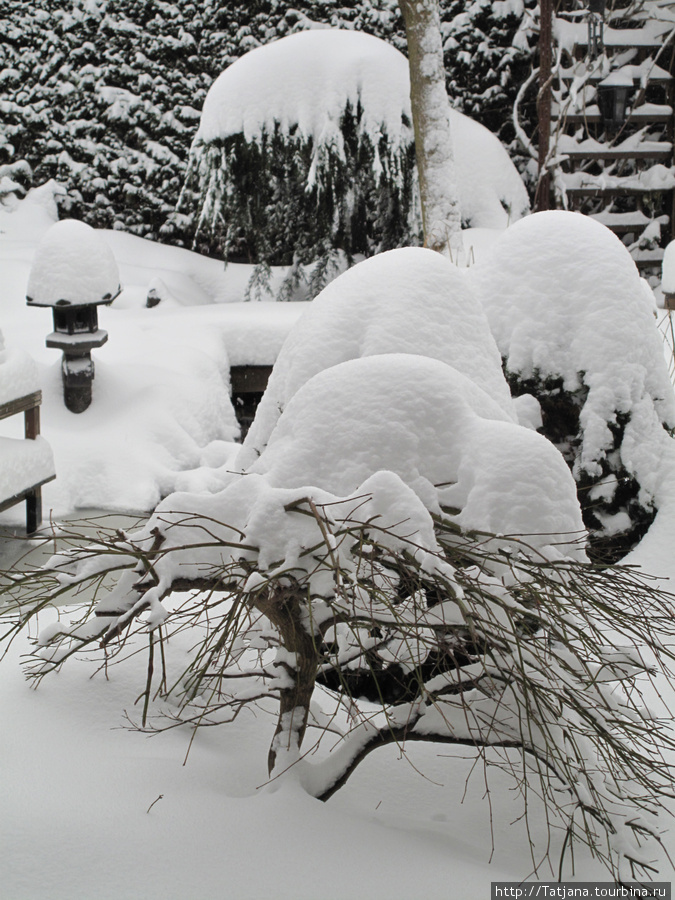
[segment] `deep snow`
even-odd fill
[[[145,676],[143,656],[89,679],[97,664],[73,661],[33,692],[25,682],[18,663],[27,643],[19,639],[3,663],[0,696],[3,796],[0,895],[10,900],[72,900],[219,896],[247,900],[269,895],[291,899],[414,898],[487,898],[491,880],[518,880],[533,871],[528,834],[504,773],[491,773],[491,793],[486,798],[483,763],[469,754],[430,747],[411,747],[402,761],[392,747],[372,755],[343,790],[324,806],[292,783],[266,785],[265,752],[270,724],[264,712],[245,714],[231,726],[200,731],[193,742],[183,728],[152,737],[124,730],[123,709],[131,713]],[[214,490],[222,481],[238,448],[227,388],[227,363],[272,360],[302,309],[296,306],[223,303],[239,273],[232,266],[227,273],[185,251],[149,246],[125,235],[107,234],[126,287],[118,301],[100,315],[111,340],[97,355],[93,408],[76,418],[62,407],[58,353],[44,349],[44,337],[51,329],[50,312],[25,308],[25,287],[37,239],[54,219],[47,189],[1,220],[0,251],[4,276],[0,292],[0,320],[8,348],[32,353],[44,394],[43,435],[53,445],[59,479],[45,489],[45,504],[60,516],[78,507],[147,509],[170,490]],[[476,430],[484,456],[467,454],[469,480],[456,486],[464,504],[481,483],[469,483],[478,471],[499,483],[478,496],[480,515],[492,515],[494,494],[522,476],[523,446],[542,448],[546,442],[518,425],[490,371],[495,350],[485,356],[485,393],[476,388],[483,415],[463,407],[453,391],[467,374],[450,376],[446,393],[466,431]],[[270,442],[257,473],[287,483],[288,460],[280,446],[322,427],[321,372],[312,371],[283,396],[289,407],[304,390],[311,394]],[[675,519],[675,474],[665,463],[659,471],[661,513],[631,560],[657,575],[675,577],[671,545]],[[380,369],[383,393],[393,384],[388,358],[362,360],[360,350],[336,358],[341,389],[354,392],[366,369]],[[557,506],[556,528],[578,526],[569,490],[555,504],[548,495],[536,508],[543,512]],[[529,827],[535,862],[545,851],[545,817],[533,798]],[[162,279],[174,300],[149,311],[142,307],[152,279]],[[577,847],[575,877],[606,880],[606,873]],[[182,309],[178,295],[193,282],[208,300],[200,308]],[[514,434],[513,468],[500,473],[490,453],[502,460],[506,433]],[[322,463],[308,448],[306,464],[319,480]],[[496,512],[518,517],[519,508],[506,502]],[[421,362],[416,379],[443,361]],[[3,514],[4,522],[21,521],[22,509]],[[430,467],[427,482],[446,475]],[[474,311],[476,328],[484,328],[480,310]],[[456,301],[471,304],[470,296],[459,292]],[[40,625],[47,626],[55,614],[44,613]],[[538,877],[555,877],[544,865]],[[353,477],[357,483],[372,461]],[[189,651],[178,641],[176,655]],[[553,840],[554,861],[561,837]]]

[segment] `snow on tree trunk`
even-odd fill
[[[454,174],[454,165],[450,127],[450,108],[446,90],[438,0],[398,0],[405,23],[410,71],[410,89],[425,245],[434,250],[443,252],[461,249],[461,216]]]
[[[257,607],[279,631],[282,638],[282,646],[278,649],[274,666],[278,670],[282,670],[285,677],[279,693],[279,711],[275,733],[268,756],[268,770],[270,775],[283,772],[298,761],[307,723],[311,698],[314,691],[319,659],[319,655],[314,635],[307,630],[303,622],[302,610],[303,592],[296,584],[265,592],[256,602]]]

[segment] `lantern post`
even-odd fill
[[[98,306],[110,304],[120,292],[119,273],[112,251],[94,229],[82,222],[74,220],[64,220],[54,224],[46,233],[36,252],[27,287],[27,305],[35,307],[51,307],[53,316],[53,331],[46,338],[47,347],[63,350],[62,375],[65,405],[73,413],[83,413],[92,403],[92,384],[95,372],[91,351],[107,343],[108,333],[98,327]]]

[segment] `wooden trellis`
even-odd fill
[[[673,149],[673,86],[675,35],[675,4],[667,0],[647,0],[626,19],[619,0],[605,10],[603,0],[561,0],[554,10],[551,0],[540,0],[541,30],[540,57],[540,91],[538,104],[540,177],[537,208],[562,207],[589,214],[610,227],[629,246],[638,266],[644,270],[660,266],[664,246],[675,236],[673,203],[675,180]]]

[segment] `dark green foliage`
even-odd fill
[[[522,3],[495,3],[490,0],[476,0],[467,4],[464,0],[441,0],[443,20],[444,53],[448,92],[453,106],[486,126],[506,144],[512,144],[515,136],[512,120],[512,109],[517,90],[531,72],[536,34],[534,18],[537,2],[526,0]]]
[[[583,437],[580,416],[588,394],[588,388],[583,384],[578,390],[572,391],[565,389],[562,377],[542,378],[538,373],[527,379],[506,370],[506,375],[513,397],[531,393],[540,403],[542,414],[542,426],[540,430],[561,452],[574,475],[584,522],[589,531],[588,552],[593,560],[600,563],[614,563],[627,554],[640,540],[653,522],[656,512],[652,505],[645,506],[639,499],[640,485],[626,469],[621,460],[621,447],[629,417],[624,414],[616,413],[615,421],[608,423],[613,439],[612,446],[607,448],[599,463],[601,473],[591,475],[579,465]],[[615,531],[607,527],[607,519],[621,513],[627,515],[630,524]]]
[[[195,146],[187,184],[197,182],[199,218],[196,226],[198,239],[203,232],[208,233],[218,252],[230,261],[279,265],[307,265],[316,260],[325,260],[338,250],[348,262],[358,253],[366,256],[395,247],[419,243],[414,206],[414,147],[411,139],[405,147],[392,151],[386,135],[381,135],[377,149],[358,127],[363,113],[360,107],[355,111],[346,108],[341,123],[344,144],[342,153],[328,145],[315,149],[312,141],[293,133],[285,136],[278,126],[272,136],[264,131],[258,141],[247,142],[241,134],[232,135],[224,140]],[[382,165],[382,174],[375,174],[375,150]],[[314,162],[316,177],[310,181],[310,170]]]
[[[300,0],[291,4],[280,0],[174,0],[110,0],[97,3],[71,0],[0,0],[0,165],[25,159],[34,171],[34,185],[55,177],[68,189],[61,213],[82,219],[95,226],[119,228],[169,243],[193,245],[195,220],[189,201],[179,215],[174,211],[185,179],[189,151],[206,93],[216,76],[246,51],[317,23],[366,31],[388,41],[405,53],[405,36],[396,0]],[[478,0],[468,5],[458,0],[441,0],[449,89],[453,104],[510,140],[510,108],[524,71],[530,64],[530,26],[517,1],[508,6]],[[372,213],[373,220],[384,217],[379,228],[384,246],[395,246],[399,238],[388,231],[395,210],[387,211],[384,199]],[[196,244],[203,252],[220,253],[223,237],[203,238]],[[372,238],[355,235],[356,223],[350,225],[354,245],[364,246]],[[536,7],[534,0],[523,0],[526,11]]]
[[[186,152],[211,78],[194,54],[202,22],[193,4],[174,5],[160,2],[114,2],[92,13],[95,4],[46,0],[28,3],[19,1],[0,6],[0,74],[5,101],[0,106],[0,163],[24,157],[33,167],[35,184],[55,177],[69,189],[63,212],[96,226],[124,228],[147,237],[159,238],[174,207],[182,182]],[[180,229],[170,225],[168,237],[181,238]]]

